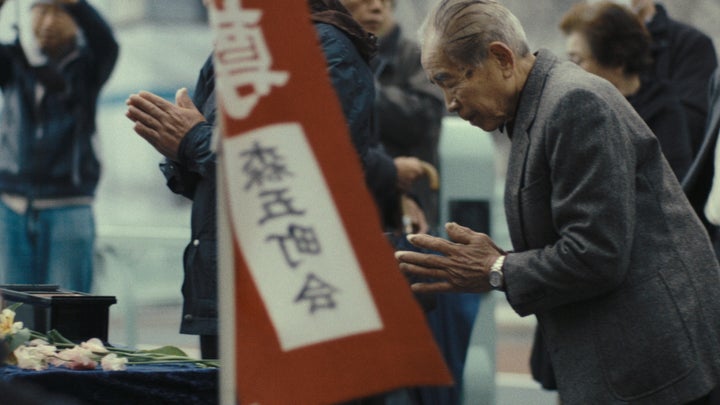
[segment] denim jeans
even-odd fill
[[[92,206],[82,205],[43,209],[28,209],[26,213],[21,215],[10,209],[7,205],[0,201],[0,284],[55,284],[66,290],[89,292],[92,286],[95,227]]]

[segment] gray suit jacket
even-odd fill
[[[522,92],[513,126],[505,195],[505,208],[514,251],[507,256],[504,267],[508,301],[519,315],[536,314],[554,365],[559,391],[564,404],[681,404],[707,394],[720,380],[720,270],[709,239],[668,164],[654,135],[625,99],[609,82],[587,73],[569,62],[561,63],[549,51],[541,50]]]

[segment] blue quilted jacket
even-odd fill
[[[0,86],[3,96],[3,107],[0,119],[0,192],[25,196],[29,198],[56,198],[94,195],[100,175],[100,164],[93,146],[93,138],[96,131],[95,115],[98,96],[102,87],[113,71],[118,55],[119,47],[110,28],[97,12],[86,1],[82,0],[76,4],[65,6],[84,34],[79,46],[61,60],[41,66],[31,66],[18,40],[11,44],[0,44]]]

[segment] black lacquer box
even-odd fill
[[[15,311],[15,321],[22,321],[25,327],[38,332],[45,333],[53,329],[59,331],[64,337],[75,342],[80,342],[95,337],[107,342],[108,338],[109,316],[109,307],[117,302],[115,296],[100,296],[60,289],[58,285],[34,284],[9,284],[0,286],[0,295],[3,309],[17,303],[22,303]]]

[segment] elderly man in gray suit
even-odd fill
[[[409,240],[416,246],[441,252],[442,256],[403,251],[395,252],[402,271],[435,280],[412,285],[415,292],[483,292],[496,289],[504,292],[509,303],[520,316],[535,315],[544,335],[555,370],[560,398],[564,404],[709,404],[720,379],[720,269],[707,234],[663,156],[656,137],[611,83],[589,74],[570,62],[562,62],[545,49],[531,54],[521,24],[506,8],[492,0],[442,0],[430,13],[422,28],[422,63],[430,79],[444,91],[447,109],[488,132],[502,127],[512,141],[505,194],[505,208],[514,251],[504,252],[489,237],[454,223],[445,225],[450,241],[426,235],[410,235]]]

